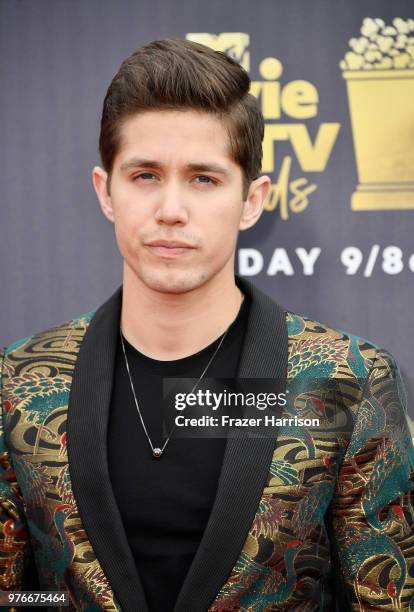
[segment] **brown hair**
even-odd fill
[[[223,120],[229,135],[231,157],[243,170],[243,200],[247,197],[248,188],[252,180],[258,177],[261,169],[264,122],[260,108],[254,96],[249,93],[250,79],[246,71],[235,61],[225,54],[198,43],[178,38],[171,38],[154,41],[140,48],[123,61],[109,87],[104,100],[99,141],[99,149],[103,167],[108,173],[107,187],[109,191],[114,159],[120,147],[120,127],[128,117],[147,110],[189,109],[213,113]]]

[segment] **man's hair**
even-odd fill
[[[225,54],[198,43],[178,38],[171,38],[154,41],[140,48],[122,62],[108,89],[104,100],[99,141],[99,149],[103,167],[108,174],[107,188],[109,192],[114,159],[121,145],[121,128],[125,119],[148,110],[193,110],[211,113],[223,121],[229,137],[231,159],[241,167],[243,175],[243,199],[246,199],[249,185],[260,174],[262,158],[262,141],[264,133],[264,120],[256,98],[249,93],[250,79],[246,71],[235,61]]]

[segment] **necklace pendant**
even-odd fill
[[[162,449],[158,448],[154,448],[153,451],[153,455],[156,459],[157,458],[161,457],[162,453]]]

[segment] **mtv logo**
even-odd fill
[[[249,34],[240,32],[225,32],[220,34],[202,33],[186,33],[186,39],[205,45],[215,50],[224,52],[227,55],[242,65],[242,66],[248,73],[250,69],[250,55],[248,48],[250,42],[250,38]]]

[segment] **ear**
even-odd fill
[[[263,211],[263,207],[269,192],[271,184],[271,179],[267,176],[261,176],[251,182],[248,192],[246,200],[243,204],[243,209],[239,225],[239,230],[244,230],[253,226],[259,219]]]
[[[92,182],[100,204],[103,213],[108,220],[114,223],[114,211],[112,205],[111,198],[108,192],[107,185],[108,187],[108,173],[98,166],[95,166],[92,171]]]

